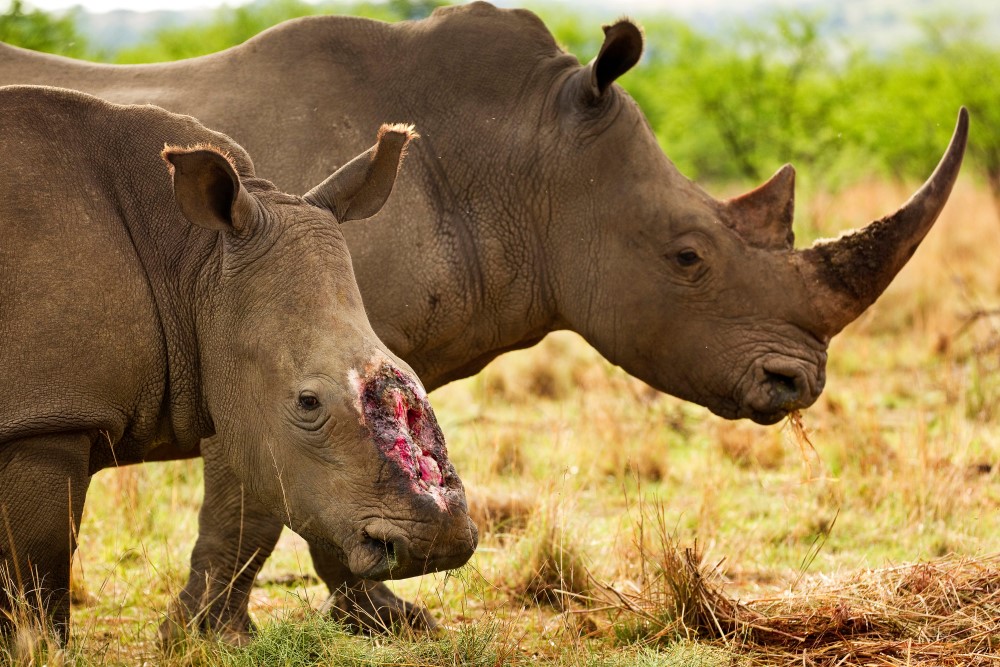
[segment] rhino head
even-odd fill
[[[198,323],[203,392],[224,456],[245,487],[293,529],[336,552],[355,575],[377,579],[405,577],[460,566],[470,557],[477,543],[477,530],[468,516],[462,484],[448,458],[444,440],[422,386],[410,368],[383,345],[369,326],[339,223],[376,214],[391,191],[411,129],[404,126],[383,126],[377,144],[302,197],[287,195],[255,177],[246,156],[226,156],[209,147],[165,148],[179,209],[192,224],[218,232],[221,260],[207,269],[213,306]]]
[[[642,50],[642,34],[633,23],[622,21],[605,29],[605,42],[594,62],[560,69],[548,116],[560,119],[554,145],[564,152],[554,163],[575,165],[575,169],[548,173],[553,223],[540,232],[559,326],[578,331],[607,358],[658,389],[703,405],[725,418],[749,418],[761,424],[772,424],[794,410],[811,406],[824,388],[827,348],[831,338],[872,304],[906,263],[939,215],[959,172],[968,134],[968,113],[962,108],[951,144],[930,179],[896,213],[840,238],[797,250],[793,245],[794,169],[786,165],[757,190],[727,201],[716,200],[683,176],[664,155],[636,104],[613,81],[637,63]]]

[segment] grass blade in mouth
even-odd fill
[[[808,471],[808,479],[814,479],[812,464],[810,460],[809,451],[819,461],[822,468],[822,462],[813,444],[803,423],[801,411],[796,410],[789,413],[787,417],[787,422],[790,426],[793,435],[800,452],[802,460]]]

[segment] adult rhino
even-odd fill
[[[193,119],[150,106],[117,106],[78,92],[42,87],[0,87],[0,325],[0,573],[0,619],[9,619],[18,598],[46,610],[64,635],[69,625],[69,566],[90,477],[101,468],[142,461],[165,449],[174,457],[197,449],[200,440],[215,434],[210,446],[261,504],[301,533],[335,553],[359,577],[407,576],[463,564],[473,553],[477,535],[468,517],[462,485],[447,457],[443,438],[419,381],[376,337],[366,318],[337,218],[367,217],[379,209],[392,187],[409,128],[384,126],[377,145],[301,198],[284,194],[256,175],[248,155],[227,136],[207,130]]]
[[[795,251],[792,230],[794,171],[787,165],[761,187],[736,199],[717,201],[679,173],[663,153],[639,108],[614,81],[639,61],[642,32],[628,20],[611,25],[597,57],[585,67],[561,48],[534,14],[475,2],[438,10],[426,20],[393,24],[348,17],[315,17],[286,22],[228,51],[180,62],[138,66],[96,65],[8,47],[0,51],[0,81],[37,81],[77,87],[120,101],[153,102],[215,124],[246,145],[281,187],[301,189],[349,158],[348,146],[362,146],[364,128],[380,118],[418,123],[422,136],[378,225],[344,228],[367,313],[382,340],[413,367],[429,390],[475,373],[501,353],[533,345],[554,329],[574,329],[611,361],[660,390],[700,404],[727,418],[749,418],[766,425],[813,403],[823,388],[828,340],[873,303],[914,251],[937,217],[959,170],[968,130],[965,112],[937,172],[900,211],[839,240]],[[190,578],[175,609],[179,616],[240,638],[250,626],[245,601],[256,573],[277,539],[282,524],[247,503],[240,534],[240,491],[210,455],[206,459],[206,495]],[[380,585],[356,581],[332,555],[314,543],[311,550],[318,573],[338,596],[334,603],[356,621],[431,620]]]

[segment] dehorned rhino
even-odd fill
[[[179,62],[138,66],[97,65],[11,48],[0,49],[0,82],[31,81],[78,87],[119,101],[151,102],[210,121],[247,146],[281,187],[306,188],[364,144],[363,129],[376,119],[413,121],[423,134],[398,185],[403,195],[389,202],[376,225],[344,228],[368,315],[382,340],[413,367],[429,389],[477,372],[500,353],[535,344],[553,329],[576,330],[608,359],[658,389],[705,406],[721,416],[771,423],[814,402],[824,387],[828,341],[877,299],[929,231],[949,195],[964,153],[968,122],[963,111],[952,143],[932,178],[897,212],[839,240],[795,250],[793,240],[794,170],[785,165],[761,188],[721,202],[681,175],[660,148],[641,110],[615,81],[638,62],[644,44],[640,29],[625,19],[605,28],[604,43],[593,61],[584,66],[562,49],[534,14],[475,2],[437,10],[429,19],[391,25],[348,17],[315,17],[287,22],[225,52]],[[256,572],[276,541],[282,524],[246,502],[240,533],[240,490],[211,451],[206,451],[206,499],[189,581],[175,609],[180,617],[241,636],[250,627],[245,600]],[[334,556],[315,544],[312,551],[317,570],[339,597],[334,606],[355,615],[430,621],[380,585],[358,582]]]
[[[384,126],[376,145],[302,197],[287,195],[256,176],[248,155],[227,136],[207,130],[193,119],[150,106],[118,106],[81,93],[52,88],[15,86],[0,88],[0,338],[0,572],[0,618],[9,619],[18,604],[45,609],[63,633],[67,631],[69,568],[90,476],[105,467],[142,461],[159,447],[181,454],[215,433],[211,446],[257,501],[290,526],[331,551],[356,575],[379,578],[407,576],[463,564],[473,552],[478,535],[467,514],[463,487],[447,457],[444,441],[423,389],[408,367],[383,346],[368,324],[338,220],[367,217],[379,209],[392,188],[410,128]]]

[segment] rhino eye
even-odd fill
[[[308,411],[314,410],[320,407],[320,401],[315,395],[304,393],[299,395],[298,400],[299,407]]]
[[[690,249],[686,249],[677,253],[676,260],[681,267],[690,267],[700,262],[701,258],[696,251]]]

